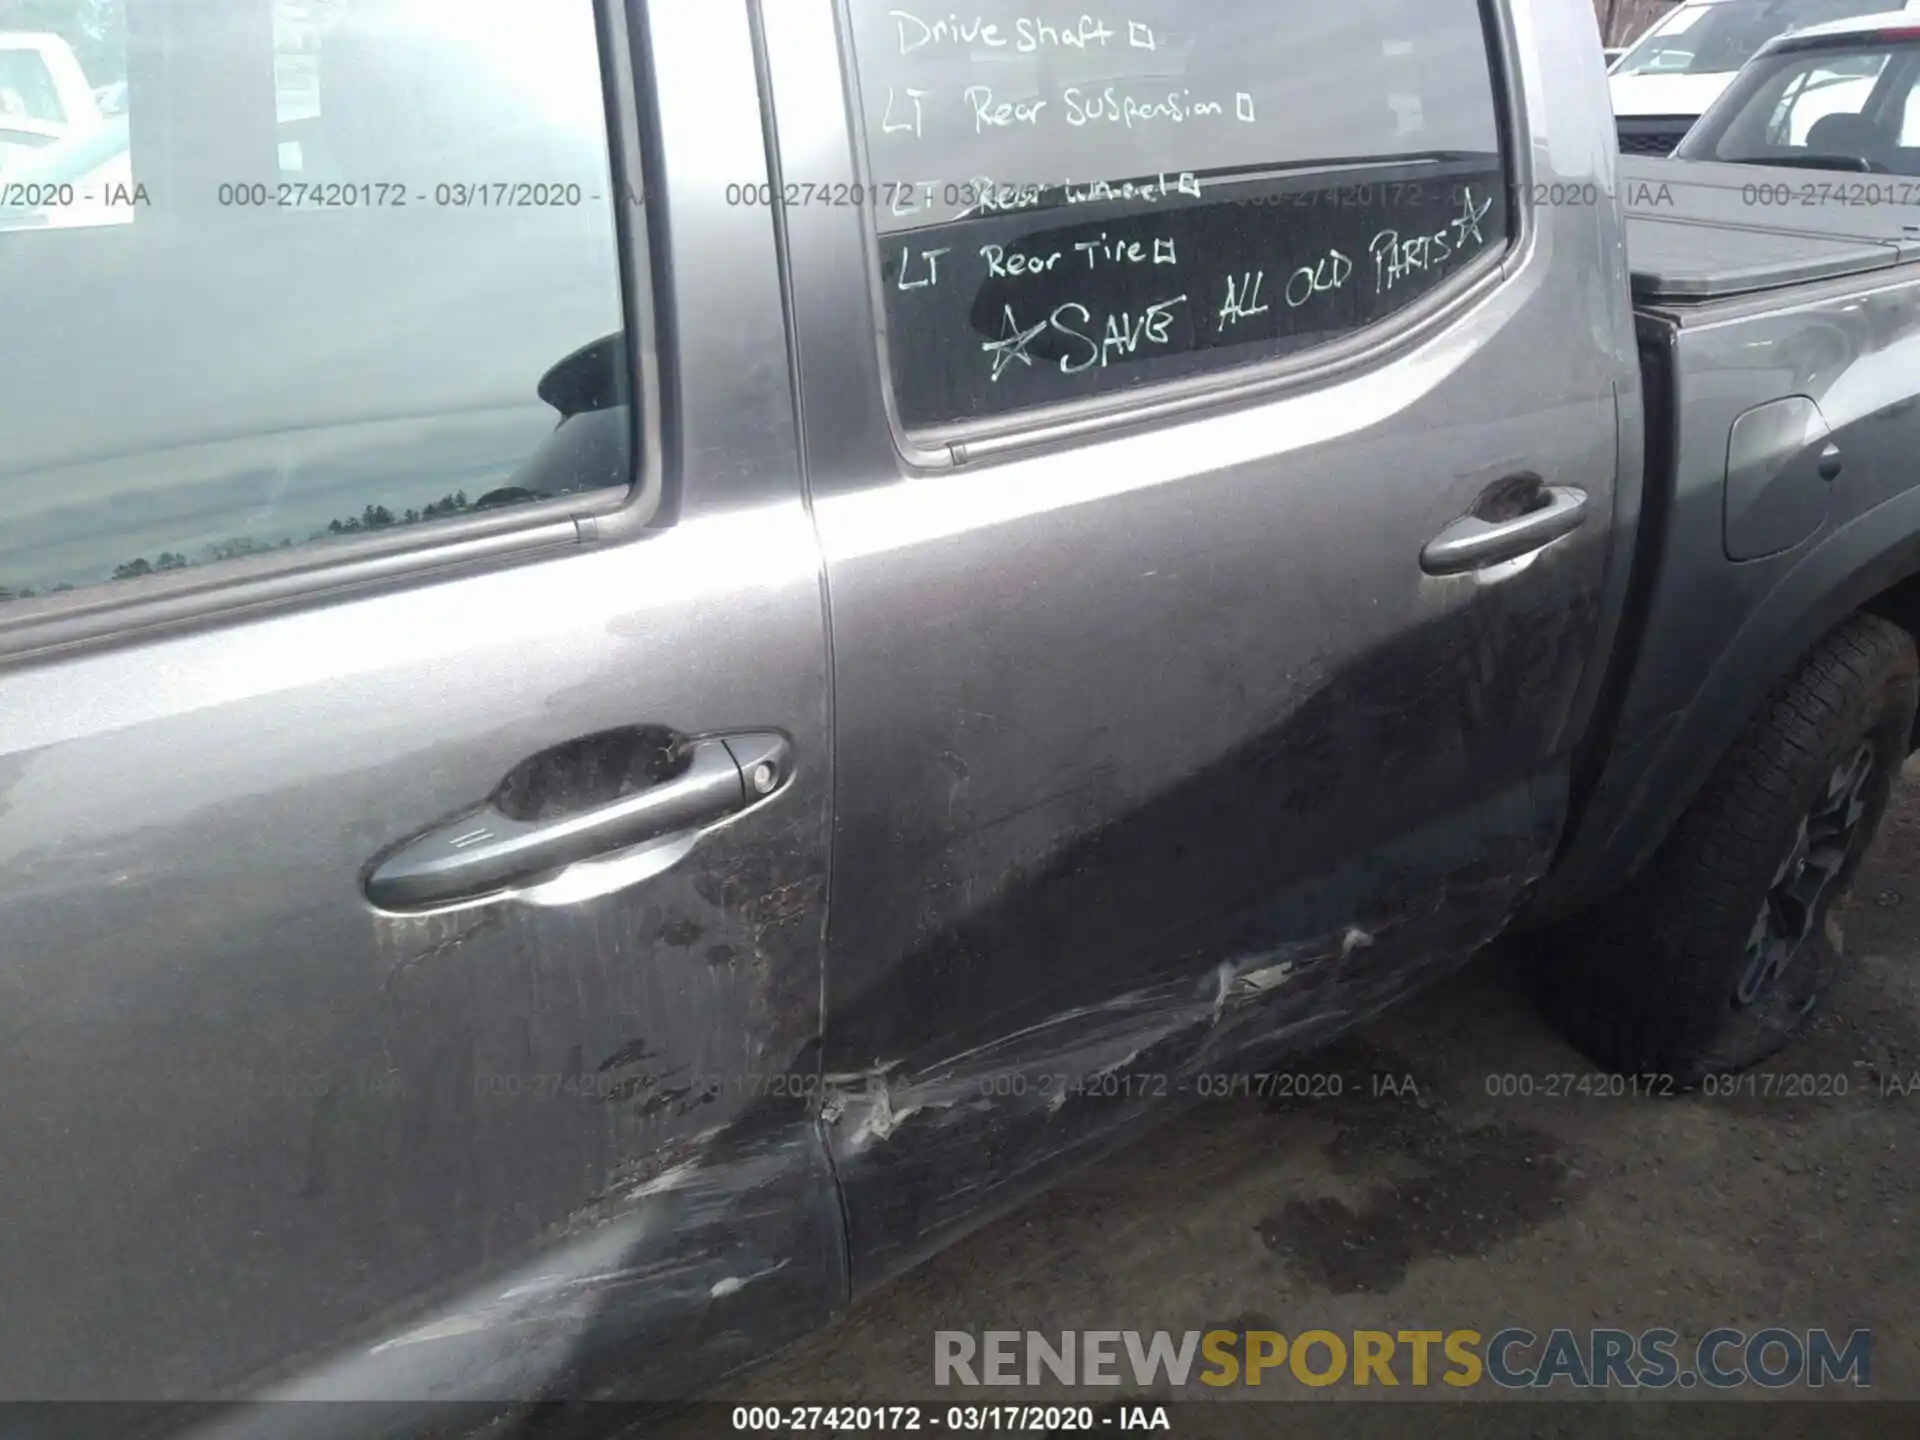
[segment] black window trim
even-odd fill
[[[169,572],[99,584],[0,605],[0,662],[46,658],[101,644],[142,641],[205,623],[221,623],[395,584],[445,578],[473,569],[548,558],[585,546],[622,543],[670,520],[661,357],[666,288],[660,285],[662,219],[646,182],[660,164],[649,148],[660,127],[651,106],[650,60],[641,36],[629,23],[625,0],[592,0],[600,56],[632,413],[630,484],[397,531],[326,541]]]
[[[1338,341],[1262,360],[1247,360],[1203,373],[1021,409],[1006,414],[913,429],[902,422],[895,388],[887,333],[882,238],[871,214],[864,223],[866,275],[886,418],[897,455],[910,468],[922,471],[948,470],[991,458],[1024,453],[1092,432],[1169,420],[1254,399],[1266,400],[1373,368],[1429,338],[1500,286],[1532,247],[1535,229],[1531,206],[1521,203],[1531,190],[1532,169],[1523,97],[1516,82],[1518,45],[1509,6],[1501,0],[1477,0],[1485,41],[1510,224],[1504,247],[1480,255],[1414,302]],[[850,0],[833,0],[854,178],[864,196],[878,192],[859,88]],[[1353,167],[1329,162],[1327,174]]]

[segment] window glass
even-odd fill
[[[1329,7],[1249,0],[1230,5],[1141,0],[1111,10],[1045,0],[978,4],[966,10],[853,0],[850,20],[880,250],[893,383],[902,417],[912,427],[961,422],[1258,360],[1332,340],[1380,320],[1505,243],[1509,225],[1488,37],[1477,0],[1355,0]]]
[[[1920,147],[1920,73],[1917,73],[1902,103],[1901,127],[1897,139],[1898,146],[1904,149]]]
[[[631,434],[614,206],[592,0],[0,0],[0,303],[12,357],[0,402],[0,600],[37,595],[628,484]]]
[[[1888,57],[1884,53],[1876,57],[1835,57],[1824,64],[1812,59],[1797,67],[1767,123],[1768,144],[1775,147],[1806,147],[1813,124],[1829,115],[1861,116],[1875,91],[1875,82]]]
[[[1833,169],[1866,169],[1876,173],[1920,175],[1920,149],[1916,149],[1914,86],[1920,78],[1920,47],[1905,45],[1787,53],[1752,66],[1690,136],[1682,153],[1688,158]]]

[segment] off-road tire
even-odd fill
[[[1838,917],[1862,853],[1877,829],[1908,748],[1920,686],[1914,643],[1906,631],[1876,616],[1856,614],[1828,634],[1752,719],[1646,869],[1614,898],[1538,938],[1535,977],[1543,1008],[1577,1046],[1619,1073],[1670,1077],[1685,1087],[1707,1074],[1743,1069],[1775,1052],[1800,1028],[1828,991],[1842,950]],[[1810,872],[1804,823],[1834,834],[1822,855],[1830,881],[1800,881]],[[1798,948],[1777,939],[1769,951],[1762,931],[1784,913],[1807,928]],[[1850,785],[1848,802],[1835,811],[1829,793],[1871,750],[1871,768]],[[1790,874],[1817,901],[1800,905],[1781,878]],[[1791,953],[1784,969],[1772,974],[1765,957]],[[1840,815],[1859,815],[1843,828]]]

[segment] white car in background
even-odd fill
[[[133,218],[131,208],[109,204],[110,189],[131,182],[125,85],[94,87],[69,43],[57,34],[0,30],[0,177],[16,200],[0,209],[0,231],[122,224]],[[49,189],[62,198],[59,203],[39,203],[40,193]]]
[[[0,177],[5,183],[0,205],[0,233],[26,229],[73,229],[133,223],[137,212],[129,198],[133,181],[128,118],[123,114],[104,118],[97,126],[74,134],[16,160],[10,168],[0,169]]]
[[[1902,7],[1887,0],[1686,0],[1657,21],[1609,69],[1609,84],[1621,150],[1628,153],[1668,155],[1762,45],[1780,35],[1825,23]],[[1907,0],[1906,11],[1920,16],[1920,0]]]
[[[0,174],[25,155],[96,128],[103,118],[97,97],[69,43],[51,33],[0,31]]]

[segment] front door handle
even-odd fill
[[[366,895],[375,905],[392,910],[417,909],[481,896],[527,878],[678,831],[712,823],[772,795],[787,778],[789,746],[781,735],[756,733],[693,741],[686,766],[671,778],[614,801],[558,818],[531,820],[510,817],[492,801],[399,847],[374,868],[366,880]]]
[[[1448,525],[1423,548],[1420,559],[1422,569],[1431,576],[1452,575],[1483,568],[1524,556],[1574,531],[1585,521],[1589,501],[1585,491],[1568,487],[1540,486],[1537,492],[1541,503],[1517,516],[1489,519],[1470,514]]]

